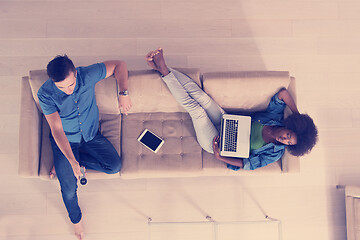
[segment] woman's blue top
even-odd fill
[[[286,145],[280,144],[269,143],[264,146],[254,150],[250,151],[250,155],[249,158],[244,158],[243,161],[244,165],[243,169],[248,170],[253,170],[258,168],[263,167],[280,159],[284,155]],[[252,121],[257,121],[264,125],[277,126],[283,126],[284,110],[286,106],[285,102],[278,98],[278,93],[276,93],[271,99],[269,104],[266,110],[262,112],[257,112],[251,115]],[[234,170],[238,170],[241,168],[230,164],[226,164],[228,168]]]

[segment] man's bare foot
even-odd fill
[[[49,174],[50,178],[50,179],[54,179],[56,175],[55,166],[53,166]]]
[[[148,53],[145,57],[149,66],[158,71],[164,76],[165,76],[170,73],[165,63],[165,60],[163,56],[163,52],[162,48],[158,48],[156,51],[152,51]]]
[[[82,218],[79,223],[75,224],[74,223],[75,236],[78,238],[76,239],[83,240],[84,238],[84,232],[82,224]]]

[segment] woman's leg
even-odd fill
[[[219,135],[218,131],[210,119],[208,115],[201,105],[189,95],[185,89],[181,85],[175,76],[171,71],[169,74],[163,77],[163,81],[165,82],[172,94],[176,100],[190,115],[192,119],[198,142],[203,149],[208,152],[213,153],[212,145],[212,141],[214,137]]]
[[[208,152],[213,153],[212,144],[213,138],[219,134],[217,130],[204,109],[196,100],[189,95],[189,94],[180,83],[176,77],[173,72],[169,72],[167,68],[161,51],[157,54],[153,56],[151,61],[149,65],[160,72],[163,76],[163,80],[166,84],[174,97],[177,101],[190,115],[192,119],[198,142],[203,149]]]
[[[169,68],[170,72],[171,71],[182,86],[188,93],[191,97],[197,101],[206,112],[212,122],[217,128],[220,126],[222,117],[225,112],[224,111],[214,100],[210,97],[195,83],[193,79],[192,79],[186,75],[176,70]]]

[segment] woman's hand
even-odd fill
[[[213,143],[213,149],[215,157],[216,157],[220,156],[220,152],[219,145],[220,138],[221,137],[217,136],[215,138],[214,136]]]
[[[237,158],[227,157],[220,156],[220,152],[219,145],[220,138],[219,136],[215,136],[213,140],[213,149],[216,160],[217,159],[226,163],[243,168],[243,161],[241,158]]]
[[[296,104],[294,100],[288,91],[284,88],[285,89],[280,90],[278,94],[278,97],[279,99],[284,101],[286,105],[290,108],[293,113],[299,113],[298,109],[297,108]]]

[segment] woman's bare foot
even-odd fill
[[[49,174],[50,179],[54,179],[56,175],[55,167],[53,166]]]
[[[79,223],[75,224],[74,223],[75,236],[78,238],[76,239],[83,240],[84,238],[84,232],[82,224],[82,218]]]
[[[148,65],[155,70],[159,71],[163,76],[165,76],[170,73],[165,63],[165,60],[163,56],[163,52],[162,48],[158,48],[156,51],[152,51],[148,53],[145,57],[146,60]]]
[[[151,51],[145,56],[145,60],[146,60],[148,65],[153,69],[157,71],[159,71],[159,70],[153,61],[153,56],[155,55],[155,51]]]

